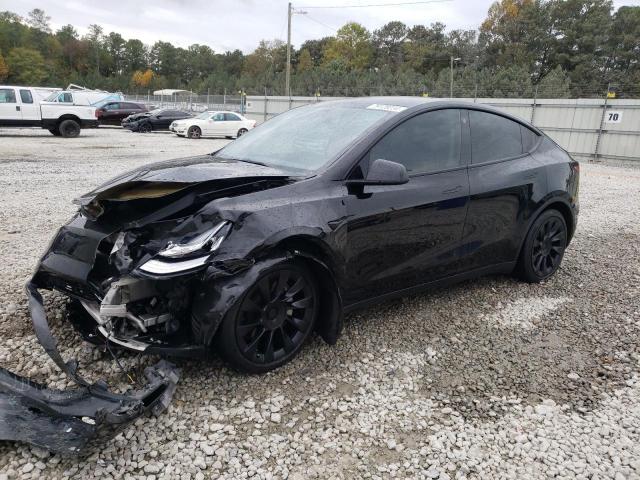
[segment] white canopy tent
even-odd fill
[[[162,96],[171,96],[181,94],[189,94],[193,93],[187,90],[175,89],[163,89],[161,90],[157,90],[153,92],[153,95]]]

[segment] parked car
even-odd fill
[[[175,121],[194,117],[190,112],[170,109],[157,109],[149,112],[139,113],[129,116],[122,120],[121,126],[135,132],[140,132],[144,133],[156,130],[168,130],[170,125]]]
[[[96,109],[96,115],[101,125],[120,125],[123,119],[131,115],[146,112],[148,108],[144,105],[131,102],[121,101],[116,101],[114,102],[109,102]]]
[[[173,122],[170,126],[170,130],[174,132],[179,136],[185,136],[189,138],[197,139],[203,137],[228,137],[238,138],[256,126],[257,122],[249,119],[235,112],[225,111],[206,111],[195,117],[188,119]]]
[[[67,137],[77,137],[80,133],[81,128],[89,128],[97,126],[94,107],[90,106],[84,97],[79,93],[63,91],[56,89],[44,89],[37,87],[13,86],[0,86],[0,127],[40,127],[49,130],[53,135]]]
[[[328,102],[297,108],[281,114],[210,155],[157,163],[120,175],[76,200],[81,209],[59,230],[37,267],[28,291],[52,288],[80,301],[87,314],[72,320],[85,339],[101,344],[107,341],[137,352],[200,357],[215,351],[234,367],[251,372],[264,372],[289,362],[315,330],[329,343],[337,342],[344,313],[383,300],[487,274],[514,274],[527,282],[541,282],[557,272],[577,224],[579,164],[541,131],[523,120],[487,106],[467,102],[383,97]],[[31,292],[30,305],[41,302]]]

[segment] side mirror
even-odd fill
[[[383,159],[376,159],[371,165],[365,180],[348,180],[346,185],[397,185],[406,184],[409,180],[408,174],[405,166],[399,163]]]

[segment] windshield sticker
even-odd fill
[[[372,104],[365,108],[375,110],[380,110],[394,112],[400,112],[404,110],[406,110],[407,107],[400,106],[396,105],[374,104]]]

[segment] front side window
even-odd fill
[[[16,103],[16,99],[15,90],[13,89],[0,89],[0,103]]]
[[[217,113],[212,116],[213,121],[224,121],[225,119],[225,114],[223,113]]]
[[[460,111],[455,109],[446,109],[421,114],[411,118],[398,126],[379,141],[369,152],[369,160],[384,159],[403,164],[406,168],[409,175],[434,172],[459,167],[461,163],[461,134]]]
[[[495,114],[484,112],[471,110],[469,113],[471,137],[472,163],[480,163],[505,159],[514,157],[522,154],[523,150],[521,136],[520,124],[504,117]]]
[[[28,90],[20,89],[20,94],[21,100],[23,104],[32,104],[33,100],[31,92]]]

